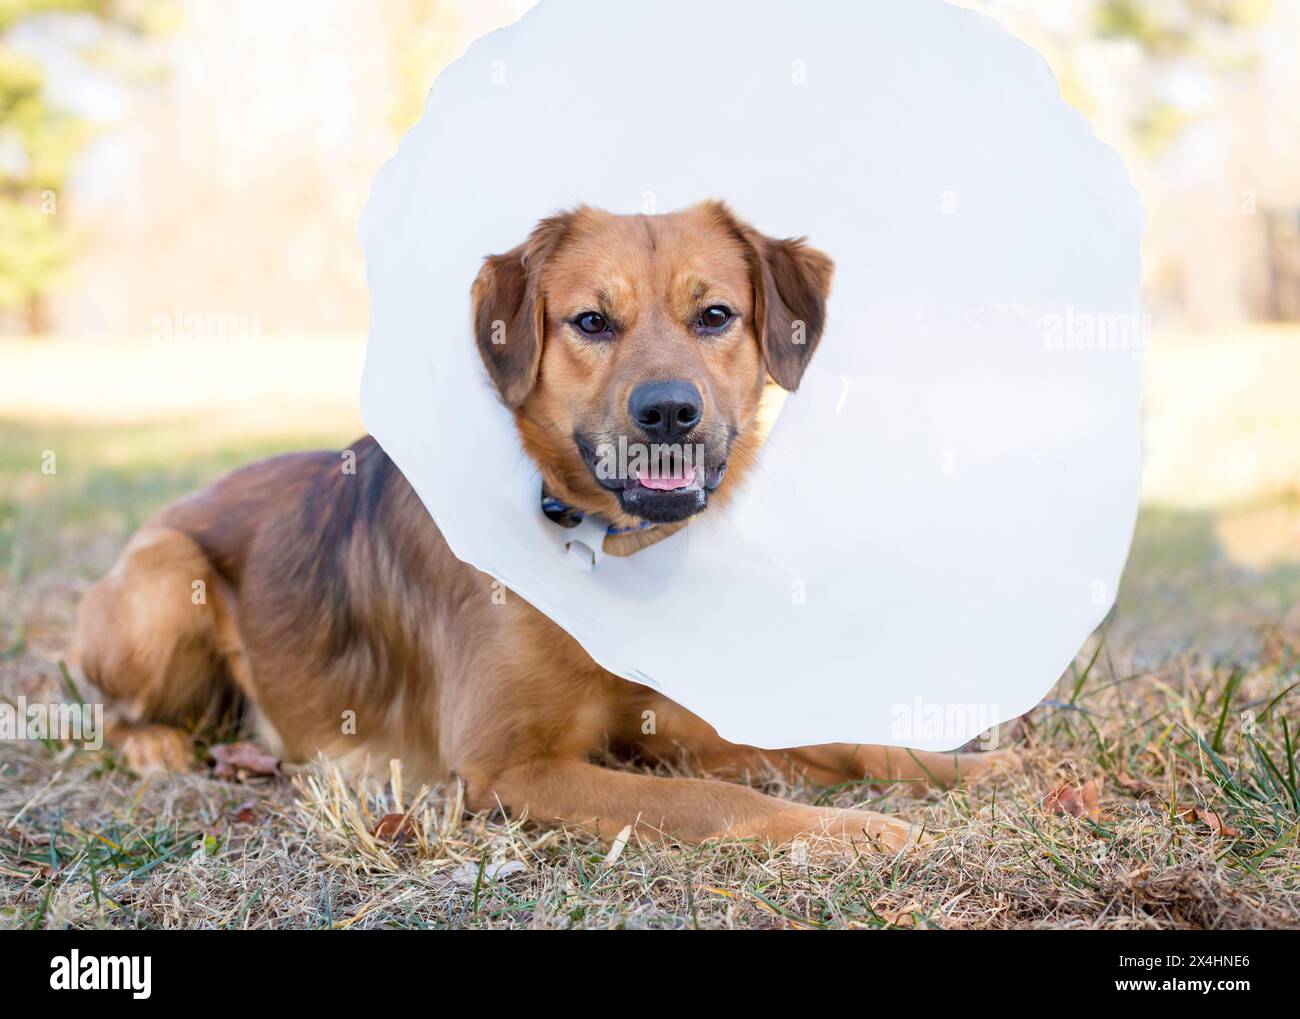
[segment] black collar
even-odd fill
[[[583,511],[568,505],[551,495],[543,484],[541,491],[541,505],[543,513],[556,524],[567,529],[576,528],[588,515]],[[634,526],[622,527],[610,523],[592,514],[593,519],[606,525],[606,536],[613,536],[644,531],[656,527],[655,523],[646,521]]]

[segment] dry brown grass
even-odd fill
[[[1185,660],[1153,673],[1123,675],[1101,657],[1062,682],[1055,701],[1038,708],[1008,733],[1019,746],[1017,767],[1005,775],[943,794],[904,787],[784,788],[760,775],[754,779],[780,795],[886,810],[923,823],[937,838],[930,847],[894,856],[867,849],[844,860],[741,842],[701,847],[628,844],[617,855],[585,837],[464,810],[455,789],[403,790],[400,782],[351,784],[324,762],[296,769],[288,777],[239,783],[218,781],[206,774],[136,780],[109,754],[34,743],[7,746],[0,781],[0,922],[7,926],[246,927],[763,927],[924,926],[954,928],[1063,927],[1300,927],[1300,808],[1295,795],[1296,753],[1279,707],[1297,673],[1280,661],[1240,675]],[[1053,810],[1051,790],[1092,781],[1100,786],[1098,819]],[[58,696],[57,680],[37,666],[21,685],[30,695]],[[381,819],[395,813],[409,819],[396,839],[373,834]],[[1188,807],[1212,811],[1229,831],[1219,835]]]

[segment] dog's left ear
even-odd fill
[[[755,326],[767,372],[782,388],[792,392],[796,390],[823,332],[834,264],[826,254],[807,245],[803,238],[773,239],[738,221],[723,203],[711,203],[715,214],[721,216],[748,249],[754,289]]]
[[[802,238],[776,240],[752,232],[756,239],[752,241],[758,252],[759,283],[755,284],[755,320],[759,331],[760,347],[769,375],[785,390],[795,392],[824,330],[827,303],[834,269],[832,260],[819,250],[807,246]]]
[[[574,218],[574,213],[562,213],[540,221],[524,243],[504,254],[487,256],[472,287],[471,294],[476,345],[490,377],[503,402],[512,409],[520,407],[536,384],[545,331],[545,309],[538,285],[542,266],[562,241]]]

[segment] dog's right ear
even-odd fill
[[[519,407],[533,389],[537,377],[545,330],[545,311],[539,289],[539,277],[544,263],[562,242],[574,219],[575,213],[561,213],[543,220],[536,226],[525,243],[504,254],[487,257],[473,285],[471,293],[476,344],[491,379],[503,402],[512,409]]]

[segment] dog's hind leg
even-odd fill
[[[753,778],[770,768],[789,780],[800,780],[823,786],[862,782],[880,785],[907,784],[929,787],[945,788],[980,777],[1005,766],[1014,759],[1010,751],[942,753],[872,745],[829,744],[778,750],[768,750],[722,743],[696,755],[701,765],[706,771],[741,778]]]
[[[1011,751],[937,753],[874,745],[837,743],[775,750],[768,750],[724,741],[707,722],[683,708],[655,694],[644,703],[653,706],[659,735],[643,736],[637,741],[642,752],[652,759],[671,760],[685,751],[699,767],[710,773],[743,780],[759,777],[769,769],[789,780],[806,781],[823,787],[853,782],[866,782],[878,784],[911,783],[927,786],[946,787],[982,776],[1015,760]]]
[[[863,781],[881,784],[907,783],[944,788],[978,778],[1007,766],[1014,758],[1011,751],[964,752],[937,752],[873,745],[829,744],[822,746],[799,748],[786,752],[797,764],[803,763],[824,773],[839,776],[838,781]]]
[[[106,738],[121,749],[130,768],[138,773],[187,769],[193,762],[192,729],[202,723],[230,686],[219,630],[226,596],[224,584],[199,546],[184,532],[165,526],[147,525],[134,535],[109,573],[89,588],[80,604],[73,662],[105,700]]]

